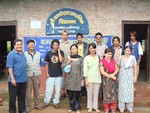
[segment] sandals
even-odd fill
[[[92,109],[88,109],[88,113],[91,113],[92,111]]]
[[[70,109],[67,111],[70,113],[73,111]]]
[[[100,113],[100,110],[99,109],[95,109],[96,112],[99,113]]]
[[[124,111],[120,111],[120,113],[124,113]]]

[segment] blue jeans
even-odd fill
[[[53,93],[54,87],[55,89],[55,96],[53,100],[54,105],[55,104],[57,104],[61,101],[59,100],[60,96],[60,89],[61,91],[63,77],[49,77],[48,79],[47,77],[46,84],[46,88],[44,102],[48,104],[48,102],[49,104]]]

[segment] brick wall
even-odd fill
[[[140,21],[150,21],[150,0],[1,0],[0,3],[0,21],[8,21],[17,20],[17,36],[18,38],[22,38],[24,36],[45,36],[45,24],[48,17],[52,12],[58,9],[66,7],[69,7],[78,9],[85,14],[89,22],[90,34],[88,35],[93,35],[98,31],[102,32],[104,36],[105,35],[117,35],[121,37],[122,35],[122,21],[125,20],[131,21],[135,20]],[[31,29],[30,26],[30,21],[33,20],[40,20],[42,25],[40,29]]]

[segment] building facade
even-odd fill
[[[121,44],[124,45],[129,39],[129,30],[136,30],[139,34],[139,41],[141,41],[144,53],[144,56],[142,57],[141,72],[140,80],[146,84],[150,83],[150,53],[148,48],[150,47],[150,0],[1,0],[0,3],[0,45],[7,43],[7,45],[4,45],[0,48],[5,48],[4,50],[0,50],[0,54],[3,56],[6,56],[8,48],[8,45],[12,47],[9,43],[11,43],[16,37],[22,39],[26,36],[46,36],[45,31],[46,22],[49,15],[53,12],[59,9],[64,8],[73,8],[78,10],[82,12],[86,17],[88,21],[89,27],[89,35],[94,36],[96,32],[100,32],[104,35],[119,36],[121,39]],[[32,27],[31,22],[33,21],[38,21],[39,23],[38,27]],[[1,58],[1,62],[2,61],[7,58]],[[4,68],[3,64],[1,67]],[[5,42],[9,40],[10,42]],[[44,73],[44,69],[43,70]]]

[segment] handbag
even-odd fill
[[[65,74],[66,73],[69,73],[71,70],[71,65],[66,65],[64,69]]]

